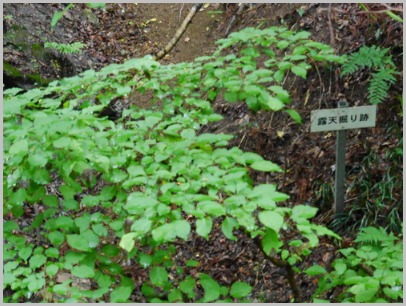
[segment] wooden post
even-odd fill
[[[333,210],[335,215],[342,213],[344,210],[345,204],[344,206],[345,190],[345,166],[346,144],[346,134],[347,134],[346,130],[337,130],[336,147],[336,154],[335,177],[335,201]],[[338,108],[344,108],[348,106],[347,101],[338,101]]]
[[[336,218],[340,213],[343,213],[345,207],[344,203],[345,193],[345,166],[346,144],[346,129],[352,129],[359,128],[374,127],[376,122],[376,114],[377,110],[376,105],[363,106],[357,107],[348,107],[347,101],[338,101],[338,109],[331,109],[315,110],[311,112],[311,132],[337,131],[336,148],[335,182],[333,211]]]

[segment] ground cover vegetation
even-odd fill
[[[311,40],[308,31],[295,32],[279,27],[263,29],[247,28],[218,41],[218,48],[213,55],[198,58],[194,61],[162,66],[150,57],[129,60],[121,64],[110,64],[99,71],[88,70],[76,76],[52,82],[46,87],[23,92],[18,87],[4,91],[4,238],[4,288],[10,292],[5,301],[16,302],[29,300],[34,296],[43,301],[74,302],[130,302],[136,285],[126,272],[135,267],[149,276],[140,289],[142,296],[151,302],[229,302],[252,301],[252,284],[240,280],[226,287],[207,273],[185,274],[187,267],[199,266],[199,261],[189,260],[185,266],[176,264],[175,245],[188,241],[192,231],[208,240],[215,223],[219,222],[226,241],[237,241],[236,229],[254,241],[271,263],[284,269],[295,301],[302,300],[294,276],[301,272],[299,263],[317,247],[322,236],[327,236],[339,244],[340,236],[324,226],[312,223],[318,209],[309,205],[283,206],[289,196],[278,191],[274,184],[253,185],[249,169],[267,172],[282,171],[281,167],[257,154],[227,147],[232,135],[222,134],[198,133],[202,125],[222,119],[213,109],[211,104],[218,96],[231,103],[244,101],[253,112],[286,112],[298,125],[302,121],[299,113],[289,106],[291,96],[282,83],[288,72],[305,79],[310,68],[320,66],[329,67],[346,63],[346,57],[336,55],[330,46]],[[344,255],[333,263],[333,269],[314,265],[305,271],[308,275],[320,277],[314,300],[328,300],[329,290],[336,287],[344,288],[340,301],[347,302],[398,301],[402,300],[402,263],[399,256],[402,249],[402,240],[382,230],[367,228],[358,236],[357,245],[339,251]],[[132,92],[151,96],[150,106],[145,109],[132,104],[117,118],[111,118],[106,111],[113,101],[125,101]],[[20,220],[29,212],[36,216],[31,223],[21,226]],[[58,182],[54,191],[49,190],[50,182]]]

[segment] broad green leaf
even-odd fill
[[[177,302],[181,302],[183,301],[183,297],[181,291],[177,289],[172,289],[168,296],[168,301],[171,303]]]
[[[152,221],[149,221],[151,220],[144,218],[138,219],[140,220],[135,221],[131,227],[131,231],[138,233],[139,235],[143,235],[150,231],[150,230],[152,226]]]
[[[271,162],[271,161],[262,160],[260,161],[256,161],[253,163],[252,163],[250,167],[256,170],[266,172],[282,172],[283,170],[276,164]]]
[[[304,79],[306,79],[307,71],[307,69],[301,66],[293,66],[292,68],[291,66],[291,71],[295,74],[303,78]]]
[[[101,252],[106,255],[110,257],[114,257],[118,255],[120,253],[120,249],[116,246],[115,245],[107,244],[108,245],[104,245],[101,249]]]
[[[86,213],[81,216],[76,218],[74,222],[77,227],[79,228],[80,232],[82,232],[89,228],[91,220],[91,216],[87,213]]]
[[[279,252],[281,246],[283,246],[283,242],[279,239],[278,233],[272,229],[268,228],[265,234],[262,239],[262,247],[264,251],[266,254],[270,254],[271,250],[276,250],[274,251]]]
[[[247,106],[248,106],[250,110],[256,111],[260,110],[260,104],[258,102],[258,98],[255,96],[248,96],[246,100]]]
[[[69,199],[73,199],[76,193],[74,189],[66,185],[62,185],[58,188],[59,190],[63,196],[65,200]]]
[[[48,234],[48,238],[51,243],[55,246],[58,246],[62,244],[65,240],[64,234],[59,231],[53,231]]]
[[[83,236],[75,234],[71,235],[67,235],[67,241],[70,246],[75,249],[82,251],[90,251],[91,249],[89,245],[89,243]]]
[[[43,288],[45,284],[45,279],[42,272],[37,274],[33,274],[31,275],[26,279],[28,283],[28,290],[31,292],[36,292]]]
[[[126,205],[123,207],[131,214],[139,214],[144,213],[147,208],[153,208],[159,203],[155,199],[150,197],[146,197],[143,193],[137,192],[133,193],[131,193],[128,197]]]
[[[99,276],[96,276],[97,283],[100,288],[109,288],[111,286],[112,282],[112,277],[108,275],[104,274],[99,274]]]
[[[275,85],[268,87],[271,91],[275,93],[284,103],[288,103],[290,100],[290,96],[288,92],[281,86],[280,86]]]
[[[343,283],[346,285],[350,285],[363,283],[368,282],[368,277],[366,277],[358,275],[353,275],[355,276],[348,276],[344,279]],[[346,274],[347,276],[347,273]]]
[[[290,42],[284,40],[280,40],[277,44],[276,46],[280,49],[284,49],[290,45]]]
[[[291,218],[296,222],[300,223],[300,220],[303,219],[309,219],[315,216],[318,210],[316,207],[314,207],[307,205],[297,205],[293,207],[292,212]]]
[[[61,18],[62,18],[65,13],[65,11],[56,11],[53,15],[52,19],[51,20],[51,28],[53,31],[53,29]]]
[[[288,113],[293,120],[297,123],[301,124],[302,123],[302,119],[299,113],[295,110],[291,109],[286,109],[288,110],[284,110],[284,112]]]
[[[177,237],[178,237],[184,240],[187,240],[191,228],[189,223],[187,221],[183,220],[178,220],[171,223],[162,225],[163,226],[158,227],[152,231],[152,236],[155,241],[159,242],[163,242],[172,241]]]
[[[11,198],[11,202],[16,204],[18,205],[22,205],[26,199],[27,197],[27,193],[25,189],[21,188],[19,188],[16,192],[12,194]]]
[[[14,230],[15,230],[19,229],[19,225],[14,221],[3,221],[3,233],[10,233]]]
[[[126,172],[120,169],[113,169],[110,174],[109,178],[110,182],[114,183],[118,183],[124,181],[127,177],[128,176]]]
[[[344,262],[340,261],[337,261],[333,263],[333,266],[336,271],[338,275],[342,275],[347,270],[347,266]]]
[[[229,102],[233,103],[238,101],[238,93],[236,92],[232,92],[228,91],[224,93],[224,99]]]
[[[61,138],[53,142],[54,147],[58,149],[62,148],[66,149],[69,148],[70,145],[72,141],[73,140],[69,137],[61,137]]]
[[[317,265],[314,265],[305,270],[304,273],[305,273],[310,276],[313,276],[322,274],[326,274],[327,272],[324,268],[319,265],[315,264]]]
[[[45,169],[37,169],[34,173],[32,177],[33,181],[37,183],[38,184],[44,185],[50,183],[50,176],[47,170]]]
[[[205,291],[203,299],[203,302],[206,303],[217,300],[219,298],[220,294],[220,286],[216,281],[206,274],[202,273],[201,273],[199,277],[200,277],[200,282]]]
[[[196,282],[192,277],[188,276],[184,280],[179,283],[179,289],[189,297],[187,298],[193,298],[195,295],[194,288],[195,290]]]
[[[224,206],[216,202],[212,201],[202,201],[204,202],[200,202],[197,206],[197,208],[203,211],[209,215],[216,217],[219,217],[224,215],[226,211],[225,210]]]
[[[93,160],[96,165],[104,171],[104,173],[108,173],[110,165],[110,159],[105,156],[95,156]]]
[[[163,286],[168,282],[168,273],[165,268],[157,266],[153,267],[152,267],[149,273],[149,276],[152,283],[156,286],[162,287]]]
[[[235,298],[242,298],[247,296],[251,293],[252,289],[252,287],[246,283],[244,282],[235,282],[231,287],[230,291],[230,295]]]
[[[128,302],[130,297],[133,290],[134,289],[130,286],[120,286],[116,288],[110,293],[110,301],[108,302],[115,303],[123,303]]]
[[[88,8],[101,9],[105,8],[106,4],[104,3],[86,3],[86,6],[90,7]]]
[[[97,223],[92,226],[92,229],[95,234],[102,237],[106,237],[108,233],[108,231],[106,227],[102,224],[101,223]]]
[[[19,257],[25,261],[27,261],[27,259],[31,256],[32,252],[32,247],[28,246],[29,247],[25,247],[19,250],[18,255],[19,253]]]
[[[348,290],[352,293],[355,294],[355,302],[360,303],[366,302],[370,302],[374,297],[378,291],[379,289],[379,283],[377,280],[371,279],[370,282],[363,284],[358,284],[353,286]]]
[[[88,229],[81,233],[81,234],[86,240],[88,244],[89,247],[93,249],[97,247],[99,243],[100,238],[90,229]]]
[[[238,224],[236,220],[232,218],[228,217],[226,217],[223,221],[221,225],[221,228],[223,233],[226,237],[227,238],[233,241],[237,241],[237,239],[233,234],[233,232],[234,228],[238,226]]]
[[[327,228],[326,227],[321,225],[317,225],[313,224],[312,227],[316,231],[318,236],[326,235],[334,238],[339,240],[343,239],[341,237],[331,230]]]
[[[151,297],[156,296],[156,294],[155,289],[146,283],[143,283],[142,287],[141,285],[141,291],[143,295],[147,297]]]
[[[138,234],[137,233],[129,232],[131,233],[127,233],[122,236],[120,241],[119,246],[125,250],[129,253],[134,248],[134,244],[135,240],[138,236]]]
[[[72,275],[73,275],[79,278],[93,278],[95,275],[95,267],[83,264],[82,265],[76,266],[73,267],[71,271]]]
[[[45,255],[50,258],[59,258],[60,254],[58,249],[52,247],[45,250]]]
[[[278,68],[282,71],[286,70],[287,69],[291,68],[292,64],[291,62],[287,61],[282,61],[278,63]]]
[[[28,141],[24,139],[23,139],[14,143],[10,148],[8,154],[11,156],[20,154],[23,156],[27,154],[28,152]]]
[[[264,89],[261,87],[257,85],[248,85],[244,87],[244,91],[250,95],[254,95],[255,96],[260,94]]]
[[[211,218],[203,218],[205,219],[200,219],[196,220],[196,232],[201,236],[208,240],[208,236],[210,233],[211,232],[213,223]]]
[[[146,175],[145,174],[145,172],[144,167],[140,166],[131,166],[127,168],[127,172],[129,173],[131,177],[142,176]]]
[[[59,267],[55,264],[51,264],[47,266],[45,272],[46,270],[46,274],[52,278],[52,277],[56,275],[59,270]]]
[[[258,98],[261,104],[267,108],[274,111],[278,111],[282,109],[285,105],[282,100],[277,97],[272,96],[267,92],[264,91],[260,94]]]
[[[261,223],[278,233],[284,222],[284,221],[283,217],[279,214],[275,212],[269,211],[262,211],[264,212],[260,212],[258,216]]]
[[[31,166],[36,167],[40,167],[38,168],[44,167],[47,163],[48,160],[47,159],[45,156],[38,154],[33,154],[35,155],[30,155],[28,158],[28,162],[29,162]]]
[[[384,287],[383,290],[384,294],[388,297],[394,300],[396,300],[401,297],[402,297],[402,290],[400,290],[400,287],[398,290],[386,287]]]
[[[40,267],[45,264],[46,260],[46,257],[44,255],[38,254],[32,256],[29,261],[30,268],[35,269],[39,268]]]
[[[199,264],[199,262],[194,260],[188,260],[186,264],[187,267],[197,267]]]

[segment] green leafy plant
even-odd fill
[[[174,244],[189,240],[193,233],[209,240],[215,222],[219,222],[223,234],[230,241],[238,240],[233,231],[238,230],[255,241],[259,248],[272,263],[285,270],[295,299],[301,300],[294,275],[300,271],[297,266],[318,244],[320,236],[340,237],[326,228],[310,221],[318,210],[301,204],[291,208],[279,205],[289,197],[277,191],[274,184],[253,185],[248,171],[281,172],[279,166],[257,154],[227,147],[233,135],[198,133],[203,124],[220,120],[222,116],[215,114],[210,102],[219,96],[230,102],[243,101],[254,111],[285,111],[297,122],[301,117],[294,109],[284,109],[290,101],[289,93],[283,87],[283,80],[289,74],[304,78],[311,67],[307,62],[324,64],[343,62],[329,46],[309,40],[309,33],[273,27],[265,30],[246,29],[219,42],[219,48],[212,56],[202,57],[193,62],[162,66],[150,57],[129,60],[121,64],[112,64],[98,71],[88,70],[76,76],[51,82],[47,87],[34,89],[23,93],[17,87],[4,91],[4,199],[3,210],[7,226],[5,249],[5,263],[7,275],[4,288],[12,292],[6,300],[15,302],[27,300],[35,295],[40,301],[91,302],[97,301],[128,302],[135,284],[126,272],[128,265],[149,275],[141,294],[149,301],[239,301],[248,298],[252,285],[237,281],[229,288],[222,286],[204,271],[195,276],[185,275],[178,285],[169,276],[168,267],[174,267]],[[116,100],[133,100],[130,106],[113,121],[103,114],[102,110]],[[138,107],[135,99],[146,93],[153,94],[150,108]],[[31,224],[21,226],[28,211],[34,214]],[[32,243],[37,239],[49,248],[45,251]],[[175,270],[183,273],[187,267],[176,265]],[[224,55],[226,49],[235,50],[235,54]],[[33,264],[26,269],[26,261]]]
[[[79,42],[75,42],[70,44],[66,44],[53,42],[45,42],[44,47],[50,49],[54,49],[62,53],[63,54],[77,53],[81,51],[83,48],[87,47],[87,45],[83,43]]]
[[[50,25],[51,25],[51,30],[53,31],[55,27],[58,23],[61,18],[75,5],[73,3],[69,3],[64,9],[60,11],[57,11],[53,14]],[[94,8],[101,9],[105,8],[105,3],[87,3],[86,6],[88,6],[90,8]]]
[[[357,52],[350,54],[347,61],[343,64],[341,75],[351,74],[363,68],[368,68],[373,71],[369,86],[368,87],[368,97],[371,104],[378,104],[382,102],[387,95],[388,92],[391,85],[395,83],[397,74],[396,67],[391,58],[387,53],[389,49],[381,49],[380,47],[372,46],[371,47],[363,46]]]
[[[399,302],[403,301],[403,243],[401,237],[397,237],[392,234],[388,235],[383,228],[367,227],[362,229],[355,240],[356,246],[339,250],[343,257],[335,260],[332,265],[334,270],[327,272],[322,266],[315,266],[311,267],[305,271],[310,276],[321,275],[318,282],[319,286],[315,294],[316,301],[328,302],[328,300],[320,300],[327,292],[330,296],[333,290],[342,287],[336,301],[345,303],[354,302],[358,303],[363,302],[374,302],[378,303]]]

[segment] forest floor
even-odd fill
[[[301,114],[304,124],[295,124],[286,113],[264,113],[252,114],[243,103],[229,104],[223,101],[216,101],[215,110],[225,117],[221,122],[203,127],[201,132],[230,133],[236,135],[229,145],[236,146],[245,151],[255,152],[285,168],[284,173],[272,174],[252,171],[255,184],[273,183],[291,198],[283,205],[307,204],[320,208],[315,223],[331,226],[332,214],[335,156],[335,133],[310,133],[310,111],[323,108],[335,108],[339,100],[345,98],[351,106],[367,105],[368,74],[364,72],[345,78],[338,78],[339,71],[321,70],[309,72],[307,80],[300,80],[292,76],[286,82],[285,87],[290,89],[293,107]],[[73,18],[85,7],[77,4],[71,13],[73,17],[60,19],[59,31],[64,31],[68,41],[81,41],[88,45],[83,56],[90,61],[93,68],[98,68],[128,59],[158,52],[172,38],[192,4],[109,4],[106,10],[92,10],[99,20],[97,25]],[[394,62],[402,73],[403,27],[385,15],[377,14],[372,16],[362,13],[356,4],[334,4],[329,11],[329,4],[302,4],[258,4],[250,6],[235,20],[231,32],[247,27],[282,25],[294,30],[306,30],[312,33],[313,40],[334,45],[337,54],[347,54],[358,50],[360,46],[374,44],[385,48],[391,46]],[[255,288],[251,295],[254,302],[291,302],[292,294],[283,270],[268,262],[250,238],[237,232],[238,240],[234,242],[225,239],[219,226],[215,226],[208,241],[196,235],[189,241],[177,246],[176,256],[177,264],[184,266],[189,259],[199,260],[200,266],[187,268],[184,272],[192,275],[201,272],[208,273],[223,285],[229,285],[237,280],[246,281]],[[393,87],[384,105],[378,107],[376,128],[349,130],[346,159],[347,182],[347,216],[335,227],[344,237],[343,246],[351,245],[355,230],[366,210],[355,211],[350,208],[362,206],[360,201],[371,200],[380,195],[378,190],[371,189],[370,195],[360,195],[360,183],[367,180],[371,187],[383,180],[394,162],[387,153],[397,147],[403,132],[401,108],[398,95],[402,95],[402,76]],[[238,10],[237,4],[217,5],[211,4],[197,14],[175,48],[162,60],[162,64],[190,61],[199,56],[210,54],[216,49],[215,41],[224,37],[232,17]],[[338,246],[328,240],[322,240],[319,247],[298,266],[301,271],[314,264],[328,266],[338,255]],[[399,182],[392,191],[393,200],[383,203],[389,207],[380,210],[373,225],[385,225],[385,219],[393,206],[402,206],[402,168],[392,176]],[[318,280],[301,273],[297,279],[303,302],[310,302]],[[127,269],[128,274],[140,288],[147,275],[138,269]],[[134,292],[133,302],[145,302],[140,290]],[[61,4],[52,4],[53,10],[62,8]],[[336,292],[327,298],[334,300]]]

